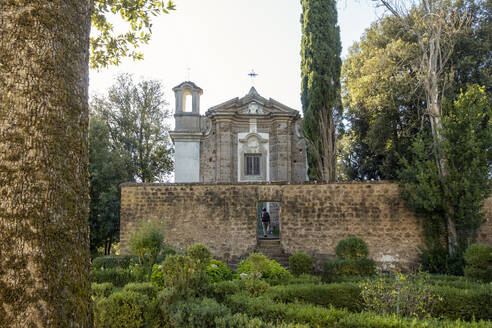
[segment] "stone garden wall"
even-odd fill
[[[334,256],[334,249],[339,240],[352,236],[362,237],[369,246],[370,256],[380,263],[397,262],[404,266],[413,263],[424,241],[423,233],[420,221],[405,206],[399,195],[398,185],[386,182],[371,183],[293,184],[122,184],[121,189],[122,195],[120,244],[124,252],[131,231],[141,220],[164,219],[167,225],[166,242],[183,248],[195,242],[201,242],[208,246],[215,256],[225,261],[234,261],[254,250],[257,243],[257,226],[256,209],[257,203],[263,201],[280,202],[280,243],[287,254],[303,251],[315,257],[318,261]],[[492,245],[492,197],[486,201],[486,215],[488,220],[482,227],[478,237],[479,242]]]

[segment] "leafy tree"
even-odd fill
[[[448,79],[446,65],[453,54],[457,36],[471,20],[462,1],[446,0],[422,0],[408,3],[403,0],[380,0],[381,4],[389,10],[393,16],[407,32],[415,36],[420,49],[420,57],[415,63],[418,73],[418,79],[423,87],[426,97],[426,107],[425,113],[430,123],[433,146],[433,154],[439,173],[440,178],[444,179],[448,172],[444,169],[446,159],[440,146],[443,139],[442,132],[442,105]],[[446,221],[448,237],[448,246],[450,253],[456,252],[458,245],[457,232],[452,219],[448,217]]]
[[[456,227],[457,243],[456,254],[461,255],[470,243],[475,239],[477,230],[484,219],[482,209],[483,203],[490,193],[492,184],[489,179],[492,172],[490,158],[492,150],[492,109],[487,100],[484,88],[472,84],[468,89],[466,93],[462,93],[454,103],[445,107],[442,132],[443,140],[439,146],[446,157],[445,168],[448,173],[443,179],[440,175],[436,162],[432,158],[433,147],[429,136],[422,135],[417,137],[412,148],[414,158],[410,161],[403,160],[404,167],[401,172],[402,185],[408,206],[424,219],[425,230],[428,238],[429,247],[439,247],[441,242],[440,238],[444,234],[450,235],[447,229],[450,225],[446,220],[452,220],[452,225]]]
[[[337,15],[336,2],[332,0],[301,0],[303,11],[301,18],[302,29],[303,33],[301,53],[302,58],[301,69],[302,73],[301,98],[304,116],[304,129],[308,147],[309,175],[311,179],[317,179],[330,182],[336,180],[336,130],[334,117],[340,108],[340,78],[341,62],[340,55],[341,51],[340,32],[337,23]]]
[[[345,172],[340,172],[350,180],[396,180],[400,156],[407,158],[413,137],[422,127],[427,127],[427,120],[422,116],[425,98],[422,91],[418,86],[417,75],[411,64],[418,52],[414,39],[406,33],[402,33],[402,29],[392,18],[386,18],[381,21],[373,24],[365,33],[360,42],[355,43],[349,51],[349,55],[343,65],[342,74],[345,111],[344,115],[350,129],[342,136],[341,159]]]
[[[165,102],[160,82],[152,80],[135,83],[131,75],[123,74],[118,76],[116,82],[109,90],[106,97],[95,97],[92,103],[95,112],[99,114],[109,127],[110,138],[113,149],[119,152],[123,158],[126,172],[132,181],[147,182],[162,181],[173,168],[172,156],[173,150],[168,133],[168,129],[165,120],[170,114]]]
[[[410,159],[412,155],[410,150],[414,135],[421,131],[430,135],[431,128],[429,118],[426,114],[426,95],[419,77],[418,63],[421,51],[415,35],[407,32],[403,26],[391,15],[369,27],[362,39],[351,48],[342,69],[343,90],[345,111],[344,116],[348,129],[342,137],[343,142],[339,150],[341,173],[342,178],[359,180],[398,179],[399,157]],[[455,10],[466,13],[470,23],[462,28],[457,35],[452,54],[443,70],[443,74],[447,77],[444,99],[454,99],[467,84],[474,83],[485,85],[489,101],[492,97],[491,69],[489,50],[491,46],[490,33],[492,26],[490,19],[492,7],[491,2],[467,0]]]
[[[475,239],[477,230],[484,221],[483,202],[489,196],[492,185],[489,178],[492,173],[492,108],[488,103],[484,88],[472,84],[465,93],[460,95],[453,105],[445,106],[442,133],[444,140],[442,146],[443,152],[446,156],[445,166],[447,173],[444,182],[444,193],[446,209],[448,219],[452,220],[456,227],[458,247],[458,253],[462,253],[470,243]]]
[[[162,13],[168,13],[176,8],[173,1],[168,0],[166,5],[164,0],[93,0],[91,22],[96,31],[90,39],[91,49],[90,63],[92,68],[96,68],[105,67],[109,65],[118,65],[122,57],[129,57],[135,59],[143,59],[143,54],[136,50],[142,44],[146,44],[150,40],[152,24],[151,17],[156,16]],[[110,20],[119,18],[129,25],[129,29],[125,33],[117,34]]]
[[[129,245],[131,252],[139,257],[139,262],[143,267],[147,266],[148,272],[148,282],[151,279],[152,269],[163,246],[164,242],[164,227],[163,222],[154,221],[143,222],[135,232],[130,236]]]
[[[112,243],[118,241],[119,235],[119,223],[120,205],[119,184],[131,179],[126,172],[123,160],[117,149],[112,149],[109,133],[109,128],[101,118],[94,113],[91,113],[89,128],[89,162],[90,184],[90,212],[89,216],[90,238],[91,253],[95,253],[98,247],[103,246],[105,256],[110,253]]]

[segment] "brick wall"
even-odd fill
[[[379,262],[399,262],[402,266],[414,262],[424,239],[420,221],[405,206],[398,194],[398,185],[391,183],[379,182],[375,183],[298,184],[124,184],[121,188],[122,195],[121,218],[121,246],[124,251],[130,232],[142,220],[154,219],[166,219],[167,227],[166,242],[183,248],[195,242],[202,242],[210,248],[214,256],[226,261],[233,261],[248,254],[256,247],[257,230],[256,206],[259,201],[280,202],[280,227],[281,245],[288,254],[303,250],[319,261],[334,256],[334,249],[339,240],[352,236],[362,237],[369,246],[370,256]],[[492,245],[492,197],[486,201],[486,214],[488,221],[482,225],[478,238],[479,242]]]

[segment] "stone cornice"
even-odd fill
[[[178,132],[174,131],[170,131],[169,133],[172,140],[174,142],[179,141],[177,142],[196,141],[200,141],[203,136],[203,133],[199,132],[192,132],[180,131]]]

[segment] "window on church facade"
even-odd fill
[[[245,155],[245,175],[260,175],[260,163],[261,155]]]

